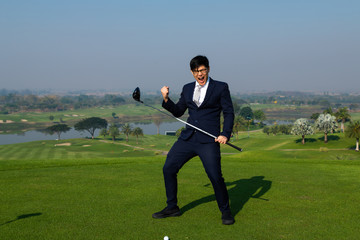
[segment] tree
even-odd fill
[[[248,120],[253,119],[254,115],[253,116],[253,112],[251,108],[251,107],[248,106],[246,107],[241,108],[240,113],[240,114],[244,119]]]
[[[268,135],[271,133],[271,128],[269,126],[265,126],[263,129],[263,133],[264,133]]]
[[[126,142],[128,142],[128,137],[131,133],[132,132],[132,128],[131,128],[130,124],[127,123],[122,126],[122,131],[120,131],[126,135]]]
[[[87,118],[80,121],[74,125],[75,130],[80,131],[88,131],[91,135],[93,140],[94,138],[95,131],[96,129],[107,128],[107,127],[108,124],[106,120],[101,118],[95,117],[90,117],[92,118]]]
[[[140,127],[136,127],[132,132],[132,135],[135,136],[136,136],[137,142],[138,145],[138,136],[143,136],[143,131]]]
[[[116,113],[114,112],[112,112],[112,117],[115,118],[116,118]]]
[[[61,133],[69,131],[71,129],[68,125],[64,124],[58,124],[51,126],[46,129],[50,134],[52,134],[56,133],[58,136],[58,140],[60,140]]]
[[[319,130],[324,132],[324,143],[327,143],[328,141],[327,137],[328,133],[333,131],[334,130],[338,127],[335,116],[333,116],[329,114],[320,114],[318,118],[315,122],[315,128]]]
[[[329,107],[323,111],[323,114],[328,114],[333,115],[334,114],[332,109],[329,105]]]
[[[157,129],[157,135],[159,135],[159,128],[162,122],[163,122],[161,117],[160,116],[157,116],[153,117],[153,123],[156,125]]]
[[[313,128],[308,121],[304,118],[299,118],[301,119],[297,119],[294,124],[291,131],[291,134],[296,135],[301,135],[302,137],[302,144],[305,144],[305,137],[306,135],[310,135],[314,134],[314,130]]]
[[[347,128],[345,133],[347,137],[352,138],[356,138],[356,146],[355,150],[358,151],[359,151],[359,147],[360,129],[360,121],[356,121],[354,122],[350,122],[349,126]]]
[[[262,122],[265,120],[266,120],[266,118],[265,113],[261,110],[255,110],[253,113],[253,115],[254,119],[259,121]]]
[[[238,132],[243,128],[246,126],[246,122],[244,118],[241,116],[236,116],[234,120],[233,130],[233,134],[234,133],[236,134],[236,138],[238,138]]]
[[[283,134],[287,135],[291,134],[292,125],[288,124],[281,124],[283,125],[278,125],[279,127],[279,132],[281,132]]]
[[[120,134],[119,128],[114,124],[112,124],[109,128],[109,134],[112,138],[114,142],[116,140],[116,136],[117,138]]]
[[[104,139],[106,135],[107,137],[108,133],[108,132],[106,128],[105,128],[101,129],[101,130],[99,134],[100,135],[104,137]]]
[[[49,118],[50,121],[53,121],[54,120],[54,116],[52,115],[50,115]]]
[[[310,118],[311,119],[315,120],[319,117],[320,113],[313,113]]]
[[[340,122],[341,120],[341,129],[344,134],[345,129],[344,124],[345,122],[350,120],[351,118],[351,116],[348,111],[347,107],[342,107],[344,108],[340,108],[335,114],[335,116]]]
[[[270,128],[270,132],[273,133],[274,136],[278,135],[277,134],[280,130],[280,129],[279,125],[274,125]]]

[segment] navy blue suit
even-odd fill
[[[206,172],[213,186],[218,206],[221,212],[230,211],[228,193],[222,176],[221,165],[220,145],[211,137],[187,125],[185,130],[183,130],[178,140],[169,151],[163,170],[167,199],[167,204],[169,208],[177,207],[177,174],[183,165],[193,157],[199,156],[202,162]],[[234,112],[229,90],[226,83],[210,79],[208,88],[203,103],[198,107],[193,101],[193,96],[195,85],[195,81],[184,86],[179,100],[176,104],[170,99],[166,102],[164,100],[162,106],[176,117],[181,117],[187,109],[189,114],[187,122],[215,136],[222,135],[230,139],[234,120]],[[223,112],[224,120],[223,129],[220,133],[220,120],[221,112]]]

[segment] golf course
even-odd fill
[[[343,133],[329,134],[327,145],[323,140],[324,136],[320,133],[306,137],[306,143],[302,146],[300,136],[282,135],[267,135],[259,131],[252,131],[249,137],[247,132],[241,133],[237,139],[232,139],[232,143],[244,149],[241,153],[226,145],[222,146],[222,161],[223,173],[229,192],[231,208],[236,222],[231,226],[221,225],[221,215],[217,207],[213,191],[199,158],[194,158],[184,166],[178,174],[179,188],[179,205],[183,216],[163,219],[152,219],[151,214],[165,207],[165,196],[162,169],[167,152],[176,140],[176,136],[146,135],[140,138],[138,144],[135,137],[130,137],[126,143],[124,134],[114,142],[110,137],[92,139],[77,139],[54,141],[40,141],[0,146],[0,239],[149,239],[160,240],[167,236],[172,240],[183,239],[358,239],[360,234],[359,226],[360,220],[358,203],[360,199],[360,155],[355,150],[355,139],[346,138]]]

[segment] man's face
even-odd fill
[[[196,81],[202,86],[204,86],[206,83],[208,79],[208,75],[210,70],[210,68],[207,68],[203,65],[202,65],[196,69],[192,71],[191,71]]]

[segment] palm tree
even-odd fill
[[[132,132],[131,134],[134,136],[136,136],[137,142],[138,145],[138,136],[143,136],[143,131],[140,127],[136,127]]]
[[[351,116],[348,111],[347,107],[342,107],[344,108],[340,108],[335,114],[336,118],[341,121],[341,129],[344,134],[345,126],[344,128],[344,123],[349,120],[350,120]]]
[[[238,138],[238,133],[246,124],[245,119],[241,116],[236,116],[234,120],[233,130],[233,134],[234,133],[236,134],[236,138]]]
[[[128,137],[132,132],[132,130],[130,124],[127,123],[122,126],[122,131],[120,131],[126,135],[126,142],[128,142]]]
[[[346,131],[346,136],[350,138],[356,138],[356,151],[359,151],[359,147],[360,129],[360,121],[354,121],[356,122],[351,122],[348,127]]]
[[[328,108],[323,111],[323,114],[328,114],[333,115],[334,114],[332,109],[330,105]]]

